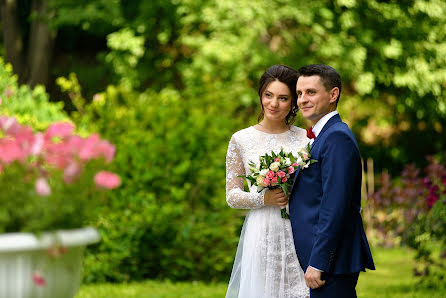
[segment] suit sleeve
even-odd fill
[[[355,143],[345,132],[339,131],[334,131],[326,139],[321,151],[320,157],[321,161],[322,184],[323,194],[320,205],[319,216],[316,226],[315,239],[310,258],[309,265],[324,271],[330,271],[330,268],[335,258],[337,247],[347,224],[351,212],[353,196],[353,191],[355,184],[361,181],[361,162],[359,152]]]

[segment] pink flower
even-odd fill
[[[279,162],[279,158],[277,156],[274,160],[275,162]]]
[[[37,272],[34,272],[32,278],[35,285],[40,286],[44,286],[46,285],[46,281],[43,276],[39,271],[35,271]]]
[[[40,154],[43,148],[44,144],[44,138],[43,134],[39,133],[35,134],[31,145],[30,152],[31,154],[36,156]]]
[[[271,184],[270,179],[266,178],[263,180],[265,186],[267,187]]]
[[[270,170],[270,172],[269,170],[266,176],[267,178],[271,179],[275,176],[273,171]]]
[[[286,176],[286,173],[281,170],[280,169],[277,173],[278,176],[282,178]]]
[[[54,123],[49,126],[46,132],[46,135],[51,138],[56,137],[67,137],[71,135],[74,129],[74,127],[71,123],[65,122],[57,122],[59,123]]]
[[[82,160],[89,160],[94,158],[98,156],[97,146],[100,141],[99,135],[97,134],[92,134],[86,139],[84,141],[82,148],[80,149],[79,156]]]
[[[11,134],[11,131],[16,131],[20,125],[19,125],[17,121],[14,117],[0,116],[0,127],[5,133],[10,134]]]
[[[96,184],[100,187],[108,189],[113,189],[117,187],[121,184],[121,181],[119,176],[111,172],[105,171],[100,171],[95,175],[94,180]]]
[[[291,164],[293,165],[292,166],[298,167],[299,165],[295,162]]]
[[[0,159],[3,163],[8,164],[13,162],[17,160],[23,160],[25,159],[25,155],[22,150],[18,143],[13,139],[0,139]]]
[[[295,171],[295,170],[294,166],[290,166],[289,168],[288,166],[288,172],[289,174],[293,174]]]
[[[277,184],[278,183],[278,179],[277,176],[275,176],[271,179],[271,183],[274,183],[272,184],[276,183]]]
[[[115,153],[115,149],[114,145],[113,145],[107,141],[102,141],[98,144],[97,148],[98,152],[99,153],[103,156],[107,163],[111,162],[113,160]]]
[[[63,174],[63,178],[66,183],[70,183],[74,182],[77,177],[81,174],[82,170],[82,168],[80,164],[75,162],[72,162],[66,167]]]
[[[307,153],[303,153],[302,156],[304,161],[305,159],[305,161],[308,160],[308,154]]]
[[[282,181],[282,183],[288,182],[287,181],[287,177],[283,177],[281,181]]]
[[[35,191],[41,196],[47,196],[51,194],[51,189],[46,179],[42,177],[41,177],[37,179],[35,183]]]

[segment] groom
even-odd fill
[[[307,131],[311,146],[311,158],[319,161],[297,172],[290,198],[290,217],[296,251],[301,265],[305,273],[305,280],[310,289],[311,297],[349,298],[357,296],[355,289],[360,271],[365,271],[365,268],[375,270],[374,264],[363,226],[361,215],[361,182],[362,170],[360,153],[353,133],[341,119],[336,110],[341,91],[341,79],[339,73],[328,65],[309,65],[298,69],[299,75],[296,87],[298,98],[298,106],[304,117],[312,123],[312,130]]]

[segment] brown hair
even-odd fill
[[[292,68],[285,65],[273,65],[264,72],[259,81],[259,87],[258,91],[260,102],[261,107],[261,111],[258,117],[258,123],[262,120],[264,116],[264,112],[262,102],[262,95],[266,88],[270,83],[274,81],[278,81],[284,83],[289,88],[292,98],[291,109],[286,118],[286,124],[292,124],[294,121],[298,110],[297,103],[296,85],[298,77],[297,71]]]
[[[336,105],[337,105],[341,95],[342,83],[340,75],[333,67],[327,65],[321,64],[312,64],[300,68],[298,71],[299,78],[301,76],[307,77],[310,76],[320,76],[320,81],[323,85],[326,90],[329,91],[333,88],[337,87],[339,90],[339,94],[336,100]]]

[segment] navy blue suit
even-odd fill
[[[297,172],[290,198],[289,208],[295,246],[300,263],[305,272],[309,265],[325,272],[326,284],[320,288],[311,291],[311,297],[356,297],[355,288],[359,272],[367,269],[375,269],[373,260],[363,226],[361,214],[361,189],[362,169],[359,149],[353,134],[346,124],[342,122],[339,115],[334,115],[325,125],[313,143],[311,149],[311,158],[319,161],[306,168]]]

